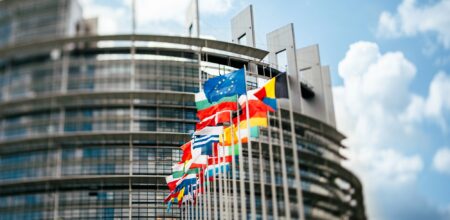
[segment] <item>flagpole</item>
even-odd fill
[[[202,201],[201,208],[202,216],[201,214],[202,218],[200,219],[207,219],[206,216],[205,201],[205,190],[204,186],[201,187],[203,187],[202,189],[203,191],[201,195],[202,197]]]
[[[191,219],[194,219],[195,217],[195,205],[194,194],[194,190],[191,190],[192,194],[191,199],[191,206],[192,212],[191,216],[192,215]]]
[[[196,212],[195,217],[196,215],[195,219],[198,220],[199,208],[200,201],[198,199],[199,196],[198,191],[198,187],[199,185],[197,181],[197,186],[195,194],[195,203],[194,201],[195,207],[195,214]]]
[[[245,181],[244,177],[245,177],[243,154],[243,150],[242,147],[240,129],[240,116],[239,111],[238,109],[237,119],[238,137],[239,157],[239,171],[240,191],[240,195],[241,205],[240,203],[241,209],[241,218],[245,220],[247,217],[245,191]],[[236,102],[239,110],[239,103],[237,99]]]
[[[218,212],[217,195],[216,197],[217,193],[217,189],[216,176],[216,172],[214,164],[213,165],[213,189],[214,205],[214,219],[217,220],[218,220]]]
[[[222,218],[223,214],[223,210],[224,206],[222,193],[223,187],[223,176],[221,170],[222,172],[221,165],[221,161],[222,163],[220,156],[219,157],[219,152],[217,152],[218,154],[216,158],[218,163],[218,164],[214,165],[218,167],[218,174],[217,172],[218,180],[218,197],[219,213],[219,217]],[[214,170],[216,170],[215,168]]]
[[[228,219],[228,202],[227,189],[228,191],[227,182],[227,170],[225,170],[226,166],[224,167],[223,168],[221,164],[220,166],[219,166],[222,172],[223,186],[223,197],[220,199],[223,200],[223,215],[220,216],[224,218],[224,219]],[[220,149],[221,153],[218,155],[222,155],[220,157],[223,164],[226,164],[226,159],[224,149],[226,148],[222,146]],[[218,152],[219,154],[219,151]]]
[[[188,195],[187,199],[188,209],[188,214],[189,212],[188,218],[191,219],[192,213],[191,207],[190,196],[190,184],[188,187]]]
[[[212,219],[211,214],[212,209],[211,208],[211,202],[212,204],[210,189],[210,184],[209,179],[210,181],[209,172],[206,168],[206,173],[207,179],[206,183],[207,195],[207,205],[208,219],[210,220]],[[209,160],[207,163],[207,169],[209,166]]]
[[[198,194],[198,179],[197,181],[197,185],[196,189],[194,193],[194,203],[195,215],[195,219],[198,220],[198,207],[199,205],[198,196],[197,192]]]
[[[230,171],[230,163],[226,161],[226,157],[230,155],[225,154],[228,152],[229,152],[228,148],[223,148],[224,154],[223,153],[226,166],[224,167],[226,168],[225,171],[225,215],[226,219],[230,219],[231,208],[230,199],[229,194],[230,196],[230,191],[229,193],[230,188],[231,188],[229,175],[231,174]]]
[[[208,184],[210,184],[206,181],[208,181],[208,177],[207,172],[205,177],[205,173],[203,174],[205,179],[204,184],[204,196],[205,194],[204,203],[204,207],[203,207],[205,211],[204,216],[205,214],[206,219],[210,219],[209,214],[209,207],[208,203],[209,205],[209,200],[208,195],[209,197]],[[208,166],[208,163],[207,164]]]
[[[187,219],[189,219],[190,213],[189,204],[189,200],[187,199],[189,199],[187,196],[186,202],[186,206],[187,214],[186,215]],[[187,194],[189,197],[189,184],[187,187],[188,194]],[[183,198],[184,200],[184,197]]]
[[[235,158],[236,146],[234,142],[234,138],[235,134],[233,122],[232,118],[233,114],[231,110],[230,113],[230,126],[231,134],[232,154],[232,177],[233,201],[233,215],[234,219],[238,219],[238,215],[237,196],[237,191],[236,172],[236,165]],[[239,111],[236,112],[239,114]]]
[[[250,198],[251,218],[251,219],[255,219],[256,218],[256,214],[255,193],[254,185],[253,170],[253,165],[252,148],[251,139],[250,128],[250,124],[248,96],[247,91],[246,92],[246,116],[248,139],[247,147],[248,153],[248,160],[249,178]],[[244,81],[246,85],[246,76],[247,72],[246,70],[246,66],[244,64]]]
[[[195,189],[194,195],[195,201],[194,199],[195,213],[195,217],[196,215],[195,219],[198,220],[199,208],[199,204],[200,202],[198,198],[199,198],[199,193],[198,195],[199,187],[199,180],[197,180],[196,191]]]
[[[196,212],[198,217],[196,219],[198,220],[200,218],[201,220],[201,217],[199,217],[201,212],[201,207],[202,199],[199,188],[200,188],[201,184],[200,186],[200,180],[197,185],[198,187],[197,186],[196,202],[196,210],[197,208]]]
[[[226,156],[225,152],[226,148],[224,147],[223,146],[221,150],[222,152],[222,160],[225,165],[225,167],[222,167],[223,171],[223,180],[224,198],[223,196],[224,204],[224,218],[227,219],[228,219],[229,210],[228,207],[228,170],[224,168],[227,168]]]
[[[189,219],[194,219],[192,218],[194,213],[193,214],[192,205],[192,194],[191,196],[192,189],[192,185],[190,185],[190,188],[188,193],[189,197],[188,196],[189,211]]]

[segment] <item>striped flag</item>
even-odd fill
[[[237,101],[237,96],[224,97],[216,102],[212,103],[209,102],[206,97],[203,91],[195,94],[195,101],[197,109],[197,115],[200,120],[203,120],[208,117],[213,115],[218,112],[228,110],[235,111],[238,109],[236,101]]]
[[[195,136],[194,139],[192,146],[192,155],[212,155],[213,153],[213,145],[219,142],[219,135],[198,135],[200,136]]]

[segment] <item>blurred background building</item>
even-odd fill
[[[294,106],[291,114],[288,101],[281,102],[281,118],[276,114],[271,115],[269,129],[262,129],[262,137],[252,143],[253,172],[244,172],[247,195],[245,206],[251,211],[250,193],[254,194],[255,216],[264,219],[299,219],[302,209],[306,219],[366,219],[361,182],[340,164],[344,158],[339,152],[344,135],[336,131],[329,67],[321,65],[318,45],[297,49],[295,45],[293,24],[288,25],[267,34],[267,50],[255,48],[252,6],[246,8],[232,19],[232,43],[198,38],[200,32],[198,6],[194,0],[187,14],[187,32],[192,37],[151,35],[97,35],[97,19],[83,19],[81,13],[82,9],[76,0],[0,0],[0,219],[141,218],[180,218],[180,210],[176,206],[168,212],[162,201],[168,192],[164,177],[170,174],[172,165],[181,159],[179,146],[188,141],[197,121],[193,94],[199,91],[199,82],[219,73],[226,73],[246,65],[249,75],[247,84],[249,88],[259,87],[264,80],[283,71],[288,72]],[[244,163],[246,171],[250,166],[247,159]]]

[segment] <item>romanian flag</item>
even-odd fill
[[[259,88],[254,92],[254,96],[263,101],[266,105],[270,106],[274,110],[276,110],[276,98],[289,98],[288,88],[287,81],[287,75],[286,73],[282,73],[278,75],[269,80],[263,87]]]
[[[202,121],[206,118],[215,114],[219,112],[227,111],[236,111],[237,109],[237,96],[234,96],[224,97],[217,101],[212,103],[209,102],[204,93],[205,92],[200,92],[195,94],[195,101],[197,110],[197,114],[198,118]]]

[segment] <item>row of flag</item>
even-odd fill
[[[214,180],[218,175],[230,172],[232,162],[238,158],[242,143],[247,143],[249,138],[259,138],[259,127],[267,127],[268,122],[268,112],[273,112],[277,110],[277,98],[289,98],[286,73],[282,73],[266,82],[264,86],[256,89],[247,91],[245,77],[245,68],[212,78],[206,81],[203,86],[203,90],[195,95],[197,114],[200,121],[196,124],[196,130],[192,135],[192,139],[180,147],[183,153],[181,161],[173,165],[171,175],[167,176],[166,180],[170,193],[164,200],[169,210],[172,204],[176,203],[180,206],[187,201],[195,201],[197,196],[205,192],[205,186]]]

